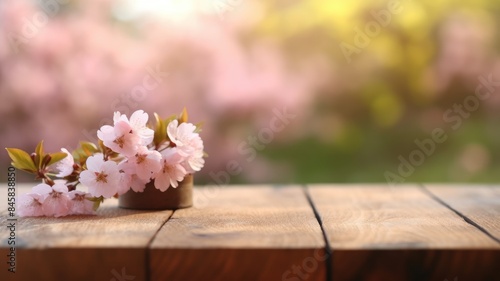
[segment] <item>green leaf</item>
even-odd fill
[[[158,147],[166,138],[166,125],[156,112],[154,113],[156,124],[154,132],[154,137],[153,141],[156,146]]]
[[[45,153],[44,151],[43,140],[39,142],[35,150],[35,164],[38,169],[40,169],[42,168],[43,160],[45,155],[43,154]]]
[[[75,163],[77,163],[82,166],[84,165],[88,157],[93,155],[99,152],[101,152],[106,148],[101,140],[99,140],[98,145],[95,144],[91,142],[87,142],[81,141],[78,148],[72,152],[72,155],[75,161]]]
[[[104,197],[102,196],[98,197],[96,197],[88,198],[86,199],[93,202],[93,210],[96,211],[97,211],[97,210],[102,202],[104,201]]]
[[[20,149],[14,148],[6,148],[10,158],[12,159],[12,164],[15,168],[29,172],[36,173],[38,169],[28,153]]]
[[[184,108],[178,120],[180,124],[181,123],[185,123],[188,122],[188,115],[187,110],[188,109]]]
[[[94,143],[81,141],[80,144],[80,145],[82,149],[87,155],[91,155],[99,151],[99,149]]]
[[[164,121],[166,125],[167,127],[169,123],[176,119],[178,119],[176,115],[173,115],[171,116],[164,120]]]
[[[48,166],[49,166],[60,161],[68,156],[66,153],[62,152],[58,152],[56,153],[51,153],[50,155],[51,159],[47,165]]]
[[[158,125],[162,119],[161,119],[159,115],[155,112],[154,114],[156,125],[157,127]]]
[[[204,124],[205,123],[202,122],[195,124],[196,130],[195,128],[195,133],[200,133],[202,130],[202,128]]]
[[[97,211],[97,210],[100,206],[101,202],[99,201],[95,201],[93,204],[93,210],[96,211]]]
[[[103,152],[107,149],[108,149],[104,144],[102,140],[99,140],[98,142],[98,146],[99,150],[97,151]],[[88,155],[86,156],[90,156],[92,155]]]

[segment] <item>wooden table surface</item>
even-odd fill
[[[16,223],[16,273],[8,273],[9,235],[6,207],[6,184],[1,187],[0,280],[103,280],[107,281],[176,280],[437,280],[500,280],[500,186],[443,185],[404,185],[398,186],[357,184],[343,185],[273,186],[209,186],[196,188],[194,195],[195,207],[173,211],[132,211],[118,208],[116,199],[108,200],[99,210],[97,216],[73,216],[61,218],[19,218]],[[18,184],[17,193],[26,192],[31,187]]]

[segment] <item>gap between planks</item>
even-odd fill
[[[319,225],[322,232],[323,237],[325,244],[325,253],[327,254],[327,258],[322,262],[325,262],[326,272],[326,281],[333,281],[333,269],[331,265],[332,265],[332,251],[333,251],[331,247],[325,230],[323,224],[321,217],[321,215],[317,209],[310,195],[308,186],[307,185],[303,185],[303,190],[307,200],[313,211],[316,219]]]
[[[172,217],[176,211],[177,210],[173,210],[171,214],[168,217],[160,226],[151,238],[146,245],[145,258],[145,277],[146,281],[150,281],[151,279],[151,267],[150,263],[151,259],[151,246],[158,234],[165,225]]]
[[[364,277],[372,280],[387,277],[402,280],[443,280],[445,273],[455,270],[463,276],[475,276],[479,273],[484,277],[496,276],[495,263],[499,259],[498,244],[469,224],[465,223],[447,208],[425,193],[415,184],[396,191],[391,189],[391,194],[384,194],[388,185],[365,185],[360,187],[330,184],[318,185],[307,185],[313,207],[319,212],[321,225],[325,230],[332,249],[332,272],[334,280],[359,280]],[[423,225],[425,231],[444,235],[439,239],[431,239],[427,236],[415,234],[415,230],[420,230],[419,225]],[[449,234],[448,230],[456,230],[463,231],[459,238]],[[473,200],[466,200],[470,209],[475,206]],[[486,201],[491,206],[499,201],[495,199]],[[489,229],[498,231],[494,220]],[[488,212],[490,219],[499,210],[495,208],[493,213]],[[458,204],[458,199],[454,197],[451,206]],[[475,263],[479,264],[479,269],[471,269]],[[434,219],[433,215],[439,215],[443,217]],[[478,217],[473,217],[477,222],[482,220]],[[399,210],[408,211],[400,215]],[[365,234],[374,234],[367,238]],[[484,192],[477,196],[484,196]],[[394,231],[387,231],[394,227]]]
[[[288,186],[274,185],[273,186],[251,187],[246,186],[232,189],[225,189],[205,203],[189,209],[177,210],[174,214],[164,225],[149,247],[152,269],[150,278],[160,280],[168,278],[179,280],[194,273],[186,264],[186,260],[196,262],[210,257],[201,267],[207,267],[203,277],[211,276],[217,280],[229,280],[228,272],[247,280],[281,280],[286,272],[290,272],[293,265],[302,264],[305,259],[311,257],[316,250],[325,258],[325,242],[320,225],[312,207],[305,194],[303,185]],[[318,260],[318,268],[309,280],[325,281],[327,267],[323,260]],[[179,264],[165,259],[166,254],[178,255],[175,259],[180,259]],[[203,188],[199,188],[195,194],[202,195]],[[261,266],[260,273],[256,273],[255,266]],[[246,265],[250,268],[237,268]],[[289,281],[296,279],[288,277]],[[259,278],[251,279],[250,276]]]
[[[434,200],[438,203],[447,208],[463,219],[464,221],[477,229],[490,238],[496,242],[500,244],[500,239],[496,237],[478,223],[473,220],[455,208],[454,208],[429,190],[430,189],[426,188],[424,184],[420,183],[419,182],[419,186],[423,192]]]

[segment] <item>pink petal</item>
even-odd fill
[[[33,192],[40,195],[46,195],[51,193],[52,192],[52,188],[48,185],[44,183],[40,184],[38,184],[38,185],[32,188],[32,192]]]
[[[66,193],[68,192],[68,189],[66,185],[61,183],[56,183],[53,187],[52,185],[52,189],[57,192]]]
[[[42,207],[45,216],[54,216],[56,217],[65,216],[69,214],[69,203],[70,199],[68,195],[66,194],[62,194],[58,196],[60,197],[50,197],[50,196],[43,202]]]
[[[160,173],[155,179],[155,188],[163,192],[167,190],[170,186],[170,178],[168,174],[166,173]]]
[[[146,186],[146,184],[150,181],[145,182],[141,180],[141,179],[136,176],[132,176],[131,182],[130,185],[131,189],[135,192],[143,192]]]
[[[99,153],[92,156],[88,157],[86,162],[87,168],[88,170],[96,172],[99,172],[101,166],[104,162],[102,154]]]
[[[108,125],[103,125],[97,132],[98,138],[103,141],[113,141],[115,138],[114,128],[113,127]]]
[[[68,193],[68,195],[71,199],[69,203],[69,214],[72,215],[95,215],[95,211],[93,209],[93,202],[89,200],[88,201],[89,194],[81,191],[75,190],[72,191]],[[78,199],[76,195],[80,195],[78,197]]]
[[[128,119],[125,114],[121,114],[119,111],[115,111],[117,112],[114,112],[114,116],[113,118],[114,124],[115,124],[120,121],[124,121],[128,123]]]
[[[117,190],[117,194],[120,195],[124,194],[130,190],[130,187],[131,175],[126,174],[124,173],[120,173],[120,178]]]
[[[80,177],[79,179],[81,183],[87,186],[90,186],[95,180],[95,176],[94,172],[92,172],[88,170],[85,170],[80,173]]]
[[[168,124],[167,129],[167,134],[169,138],[172,142],[176,143],[177,139],[177,135],[178,121],[179,120],[175,119]]]
[[[146,113],[142,110],[137,110],[131,115],[130,119],[130,123],[133,128],[137,130],[142,128],[145,127],[149,117],[147,113]]]
[[[43,216],[43,212],[42,208],[41,201],[43,201],[43,196],[37,194],[29,193],[27,194],[23,194],[18,197],[17,208],[17,212],[16,212],[20,217],[39,216]]]

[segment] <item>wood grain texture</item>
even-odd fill
[[[333,253],[331,263],[333,270],[333,280],[446,280],[452,280],[456,276],[461,280],[498,280],[500,273],[496,268],[500,262],[500,245],[473,226],[467,223],[452,211],[435,201],[418,187],[408,185],[392,188],[385,185],[340,185],[330,186],[312,185],[309,189],[313,202],[321,217],[325,231]]]
[[[333,250],[332,266],[333,280],[375,280],[434,281],[477,280],[500,281],[500,274],[498,268],[500,261],[500,251],[492,249],[431,249],[391,249],[355,250],[347,249]]]
[[[325,263],[319,260],[323,255],[324,243],[320,227],[301,187],[274,188],[268,187],[245,187],[225,188],[209,187],[201,189],[195,189],[194,208],[175,211],[173,216],[157,235],[151,246],[151,280],[294,280],[297,270],[301,270],[298,274],[307,274],[308,280],[325,280]]]
[[[333,256],[327,261],[321,229],[303,190],[297,186],[275,187],[265,186],[221,187],[195,188],[194,208],[182,210],[153,212],[118,209],[116,200],[107,200],[96,216],[53,218],[20,218],[16,224],[17,246],[17,271],[15,275],[8,273],[5,267],[0,267],[0,280],[132,280],[325,280],[327,266],[333,268],[333,280],[500,280],[500,244],[451,210],[453,208],[496,236],[500,226],[499,189],[485,186],[432,185],[425,188],[451,208],[434,199],[421,187],[410,185],[392,188],[385,185],[315,185],[309,187],[310,196],[320,215]],[[0,264],[5,264],[8,249],[6,244],[8,233],[6,215],[3,211],[0,217],[0,258]],[[6,189],[1,187],[0,212],[6,209]],[[29,191],[29,186],[20,185],[17,194]],[[128,278],[121,278],[122,271]]]
[[[114,278],[113,270],[119,273],[125,268],[126,273],[135,276],[135,281],[146,280],[146,262],[147,246],[156,232],[172,213],[172,211],[163,211],[155,212],[126,210],[118,208],[116,199],[109,199],[99,208],[97,216],[71,216],[59,218],[19,218],[16,227],[16,238],[18,270],[13,280],[104,280],[108,281]],[[8,252],[6,243],[9,231],[3,226],[0,230],[0,239],[1,243],[0,256],[5,256]],[[0,280],[11,280],[12,275],[2,268],[0,272]],[[0,221],[1,226],[7,225],[7,214],[3,211]]]
[[[425,188],[441,200],[452,208],[478,224],[500,241],[500,187],[486,186],[447,185],[435,185],[425,185]]]

